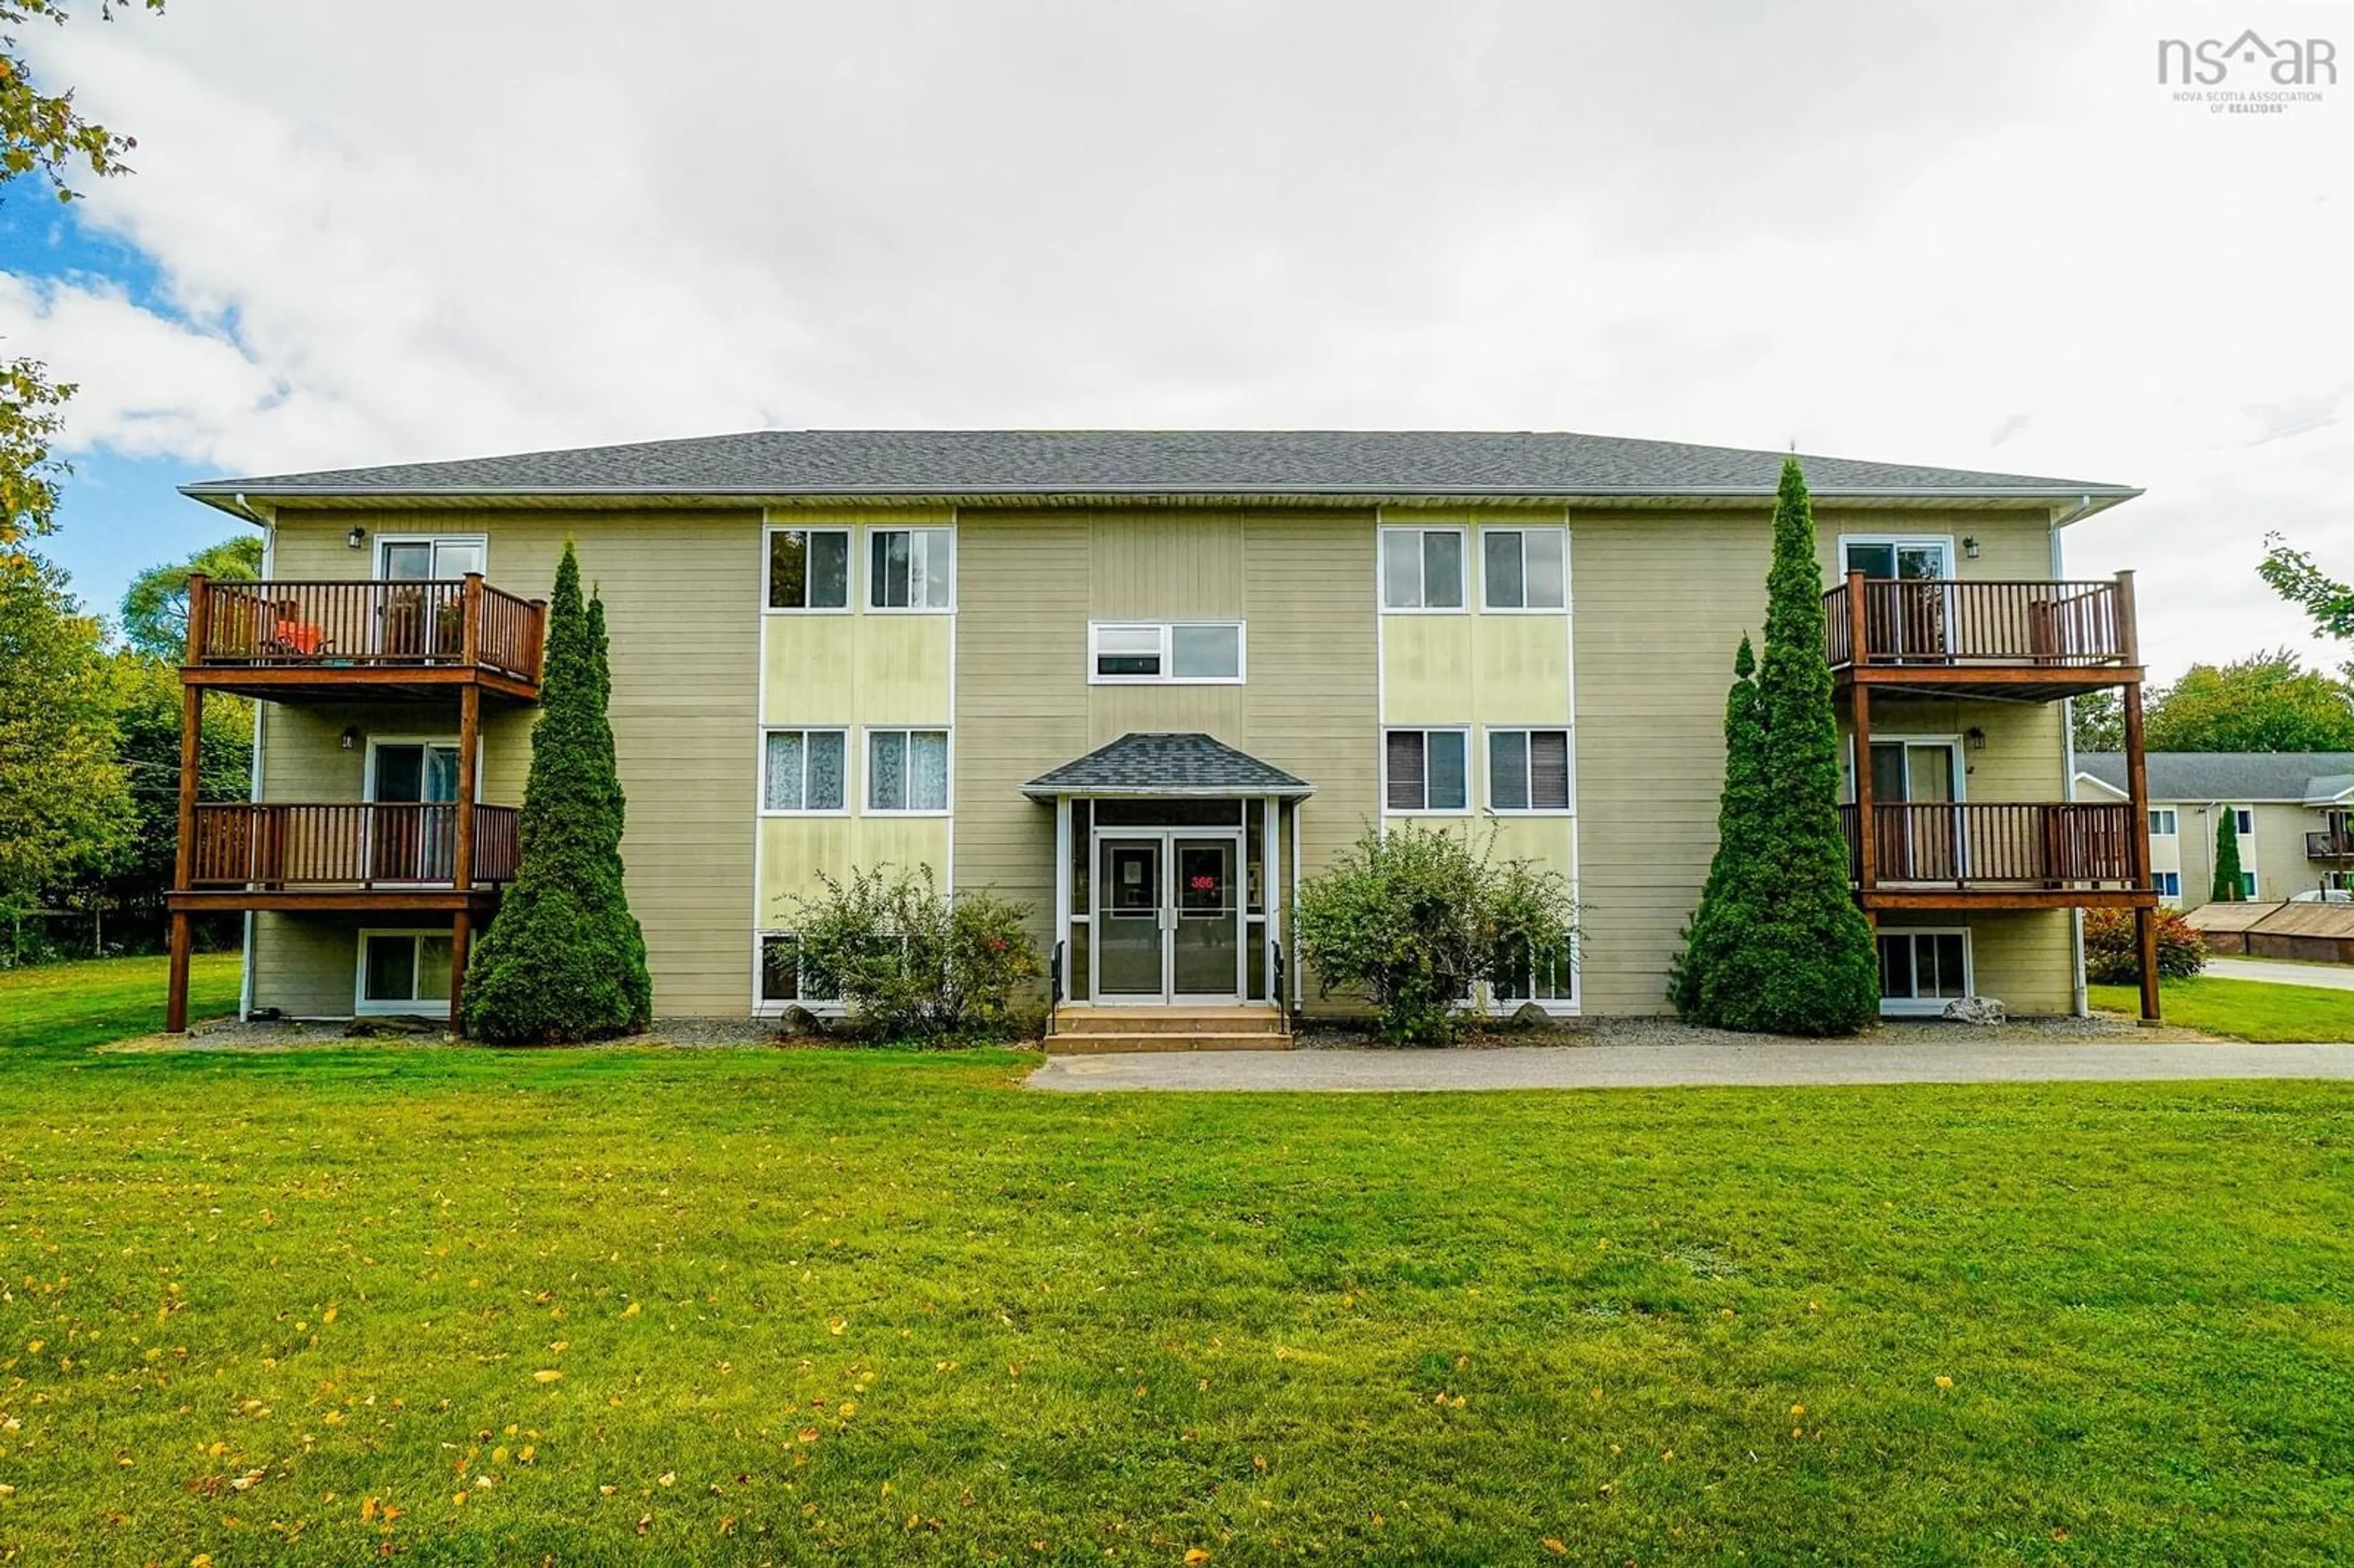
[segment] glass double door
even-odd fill
[[[1243,990],[1242,909],[1236,873],[1241,835],[1144,832],[1097,839],[1097,898],[1090,923],[1096,946],[1091,967],[1097,1001],[1114,1002],[1236,1001]]]

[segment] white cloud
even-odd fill
[[[2342,157],[2354,97],[2264,121],[2168,102],[2151,77],[2160,32],[2211,26],[2214,10],[2012,5],[1902,8],[1856,0],[1725,7],[1023,3],[977,7],[928,0],[844,5],[421,5],[393,9],[226,1],[37,37],[40,65],[140,138],[136,176],[98,189],[85,214],[157,259],[178,320],[85,285],[0,287],[0,332],[37,344],[83,383],[75,440],[260,471],[781,425],[1427,425],[1585,429],[2136,482],[2151,495],[2071,533],[2072,572],[2138,567],[2154,665],[2304,640],[2250,568],[2273,527],[2354,571],[2343,260],[2354,248]],[[2265,5],[2284,31],[2354,42],[2354,6]]]

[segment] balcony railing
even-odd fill
[[[479,578],[408,581],[362,580],[216,582],[195,577],[190,585],[188,662],[193,666],[316,670],[473,667],[535,685],[540,674],[545,608],[487,585]]]
[[[192,887],[446,887],[453,885],[457,870],[458,806],[453,803],[338,803],[325,804],[228,803],[197,805],[189,863]],[[472,885],[512,881],[517,860],[517,810],[513,807],[474,806]]]
[[[2354,827],[2306,834],[2306,856],[2309,860],[2325,861],[2354,859]]]
[[[2044,888],[2134,885],[2135,811],[2127,804],[1968,803],[1875,803],[1873,810],[1873,879],[1865,885],[1856,805],[1840,808],[1850,851],[1850,877],[1858,885],[1924,885],[1967,888]]]
[[[1912,666],[2017,666],[2064,670],[2137,663],[2129,593],[2123,581],[1893,580],[1850,577],[1824,596],[1829,662],[1835,667],[1855,664]]]

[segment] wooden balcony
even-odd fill
[[[2140,681],[2131,573],[2095,581],[1876,579],[1854,572],[1825,596],[1827,654],[1841,687],[1869,684],[1882,694],[2046,702]]]
[[[511,807],[476,805],[472,808],[472,853],[461,856],[461,823],[466,813],[458,803],[199,803],[195,809],[184,887],[170,895],[173,911],[193,913],[220,910],[479,910],[495,903],[498,889],[516,874],[518,811]]]
[[[1967,803],[1882,803],[1872,807],[1873,835],[1868,847],[1858,832],[1860,808],[1851,804],[1840,808],[1850,853],[1850,880],[1869,909],[1980,909],[2155,906],[2155,895],[2136,874],[2138,821],[2134,808],[2124,804]]]
[[[2309,832],[2306,835],[2306,857],[2310,861],[2327,862],[2354,861],[2354,824],[2317,832]]]
[[[182,678],[190,685],[280,700],[345,700],[366,695],[426,697],[469,685],[493,696],[529,702],[537,696],[544,641],[545,605],[491,588],[477,575],[453,580],[212,582],[198,574],[189,586],[189,645]]]

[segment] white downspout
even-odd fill
[[[2079,1019],[2089,1016],[2089,1000],[2084,954],[2084,908],[2077,906],[2070,910],[2072,976],[2072,1014]],[[2062,700],[2063,758],[2062,800],[2073,803],[2075,799],[2074,785],[2076,763],[2073,743],[2073,697]],[[2070,522],[2082,515],[2091,507],[2091,497],[2084,497],[2076,508],[2054,516],[2049,532],[2052,577],[2055,582],[2064,580],[2062,529]]]
[[[255,913],[249,909],[243,913],[240,991],[239,1014],[241,1022],[249,1021],[253,1008],[255,982]],[[263,800],[264,718],[266,705],[257,698],[254,707],[252,744],[249,770],[249,801],[258,804]],[[264,545],[260,575],[265,582],[270,578],[273,567],[275,535],[274,517],[266,517],[248,504],[241,492],[234,498],[238,509],[262,526]]]

